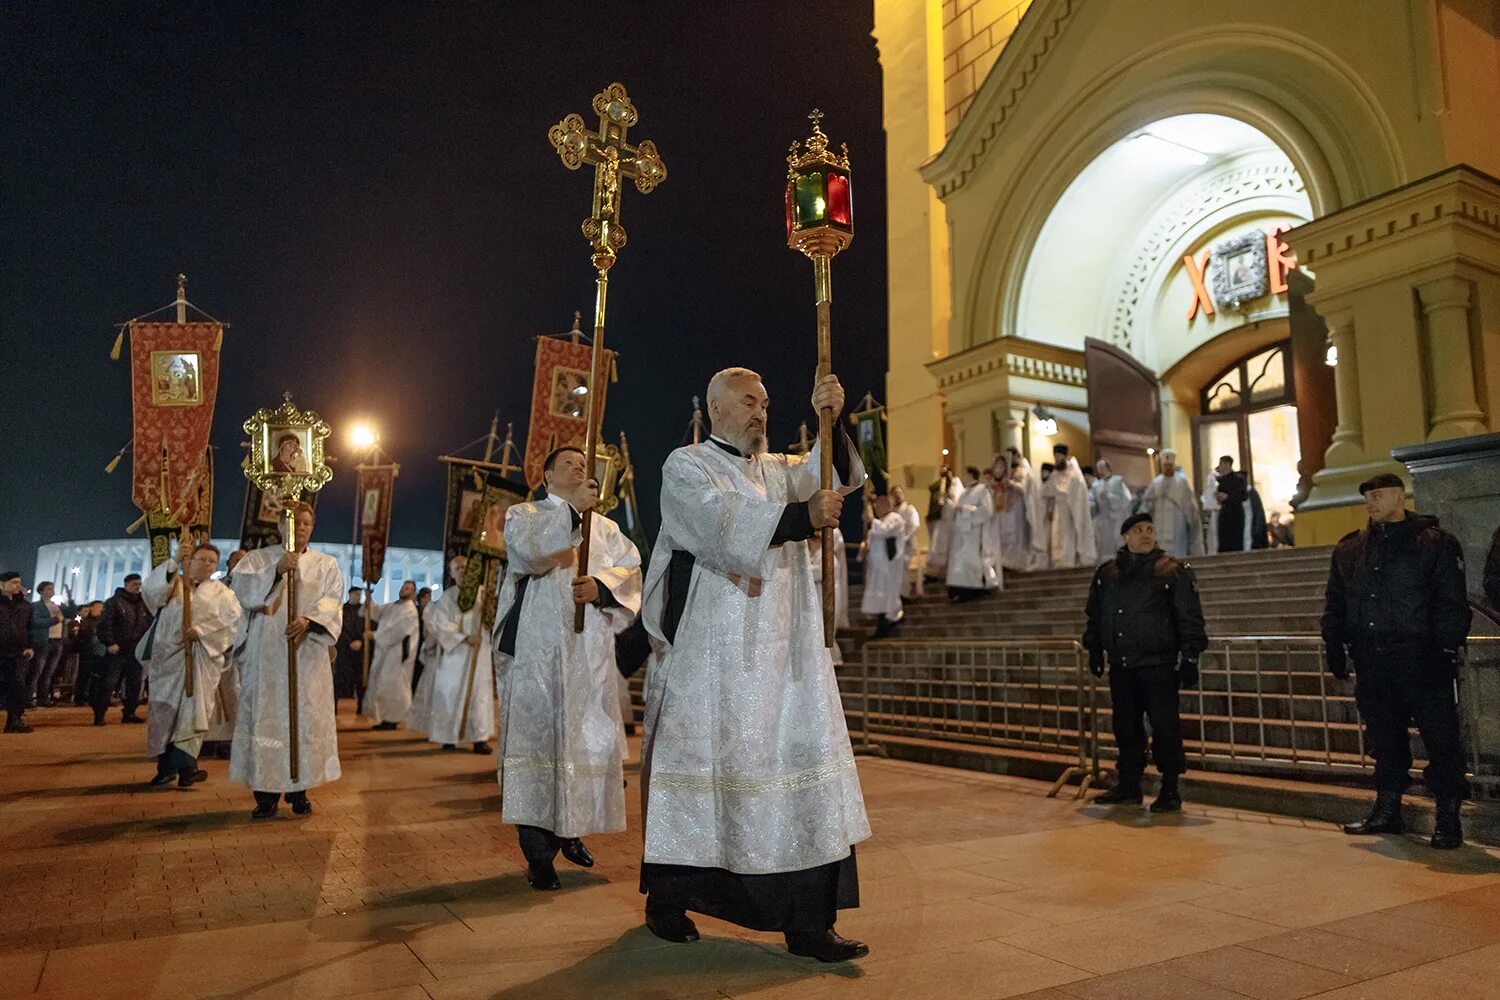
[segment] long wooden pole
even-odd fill
[[[299,639],[288,636],[286,643],[288,678],[288,723],[289,773],[291,781],[295,783],[300,780],[299,767],[299,723],[298,716],[299,700],[297,659]],[[285,574],[283,595],[286,608],[286,621],[289,625],[297,616],[298,606],[298,571],[292,570]],[[289,501],[283,508],[282,534],[285,551],[296,553],[295,513]]]
[[[591,368],[586,405],[585,459],[588,479],[594,478],[601,412],[599,402],[601,395],[602,376],[600,371],[605,332],[605,320],[609,270],[601,267],[597,272],[596,285],[595,323],[591,355]],[[593,509],[582,512],[581,523],[581,537],[575,576],[588,576]],[[574,633],[583,633],[585,605],[576,604],[574,614]]]
[[[475,619],[472,637],[476,640],[472,645],[466,673],[465,690],[458,741],[463,743],[466,739],[467,725],[472,703],[473,687],[477,666],[477,658],[479,650],[479,643],[482,639],[485,587],[481,585],[477,588],[474,607]]]
[[[818,360],[816,376],[819,381],[832,373],[831,358],[831,269],[829,256],[820,254],[812,258],[814,267],[817,317]],[[825,646],[831,648],[836,640],[836,594],[834,536],[833,527],[824,527],[821,531],[822,589],[824,638]],[[820,489],[827,490],[833,489],[832,450],[833,424],[836,416],[831,406],[819,410]]]

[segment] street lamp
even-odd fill
[[[352,425],[349,434],[350,444],[356,449],[367,452],[372,451],[380,438],[375,426],[366,421],[358,421]]]

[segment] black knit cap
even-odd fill
[[[1399,476],[1391,473],[1381,473],[1370,478],[1360,484],[1359,491],[1362,496],[1371,490],[1385,488],[1399,488],[1405,491],[1405,484]]]
[[[1142,522],[1153,523],[1152,515],[1148,513],[1140,512],[1127,517],[1123,522],[1121,528],[1121,535],[1128,533],[1134,526]]]
[[[13,571],[8,571],[6,572],[0,573],[0,583],[1,583],[20,578],[20,573]]]

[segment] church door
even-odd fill
[[[1152,454],[1161,448],[1161,411],[1158,381],[1155,374],[1121,349],[1104,341],[1087,337],[1084,347],[1088,392],[1088,412],[1093,450],[1097,456],[1108,459],[1115,472],[1121,474],[1134,492],[1143,489],[1153,478]]]

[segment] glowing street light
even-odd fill
[[[349,440],[352,446],[358,449],[367,451],[373,448],[379,440],[379,434],[373,424],[365,421],[358,421],[351,426],[349,433]]]

